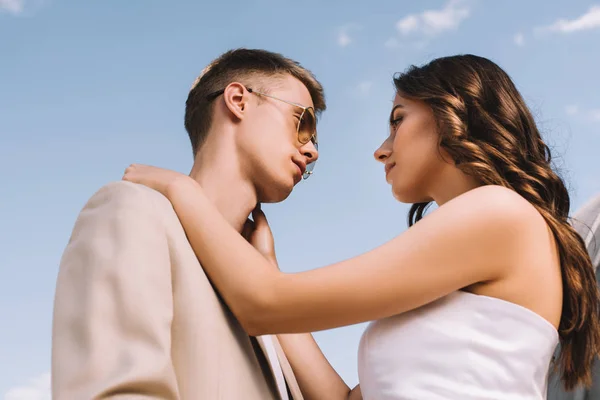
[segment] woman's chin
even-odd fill
[[[405,188],[398,187],[392,184],[392,193],[395,199],[401,203],[410,204],[428,202],[432,200],[427,196],[423,196],[422,194],[416,193],[412,190],[408,190]]]

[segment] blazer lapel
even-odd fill
[[[287,384],[292,396],[293,400],[303,400],[303,396],[300,389],[290,364],[276,336],[273,334],[272,339],[273,345],[275,348],[283,374],[286,380]]]
[[[290,399],[287,392],[285,379],[288,378],[282,373],[283,367],[279,368],[280,363],[276,348],[273,342],[276,337],[269,335],[257,336],[255,338],[266,359],[278,393],[280,399]]]

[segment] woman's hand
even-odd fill
[[[249,219],[246,222],[243,229],[242,234],[246,240],[268,260],[277,266],[277,262],[275,252],[274,239],[269,225],[265,215],[261,209],[260,202],[252,212],[253,221]]]
[[[125,171],[123,178],[123,180],[141,184],[151,188],[159,192],[170,199],[170,194],[176,183],[192,181],[193,182],[192,178],[179,172],[152,166],[139,164],[131,164]]]
[[[190,182],[196,183],[190,177],[178,172],[162,168],[147,165],[137,164],[132,164],[126,169],[122,179],[130,182],[142,184],[159,192],[171,200],[175,193],[174,189],[176,185],[187,184]],[[275,253],[273,236],[265,215],[258,204],[252,213],[253,221],[248,219],[244,225],[242,233],[245,239],[268,260],[275,265],[277,265]]]

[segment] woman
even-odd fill
[[[562,350],[558,363],[566,388],[589,383],[591,363],[600,348],[599,295],[591,263],[581,239],[568,223],[569,197],[562,180],[551,170],[549,149],[541,138],[531,114],[511,80],[501,68],[485,58],[467,55],[436,59],[423,67],[414,67],[394,78],[396,94],[390,117],[390,135],[375,153],[375,159],[385,164],[386,178],[399,202],[413,203],[409,216],[410,226],[406,232],[370,252],[329,266],[291,275],[278,271],[267,221],[259,208],[254,213],[254,230],[250,237],[260,253],[229,226],[203,194],[202,188],[193,180],[175,172],[135,165],[127,169],[123,179],[151,186],[169,197],[205,270],[245,329],[252,335],[313,332],[372,320],[359,345],[359,389],[352,392],[369,399],[545,399],[547,373],[556,344],[560,341]],[[313,396],[308,379],[311,367],[297,351],[290,360],[307,398]],[[433,201],[440,207],[425,217],[425,209]],[[292,345],[285,353],[294,353]]]

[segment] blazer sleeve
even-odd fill
[[[170,354],[173,305],[171,267],[167,234],[156,204],[156,193],[142,186],[127,182],[114,182],[103,187],[90,199],[79,215],[61,261],[57,280],[52,331],[52,399],[179,399],[177,385]]]

